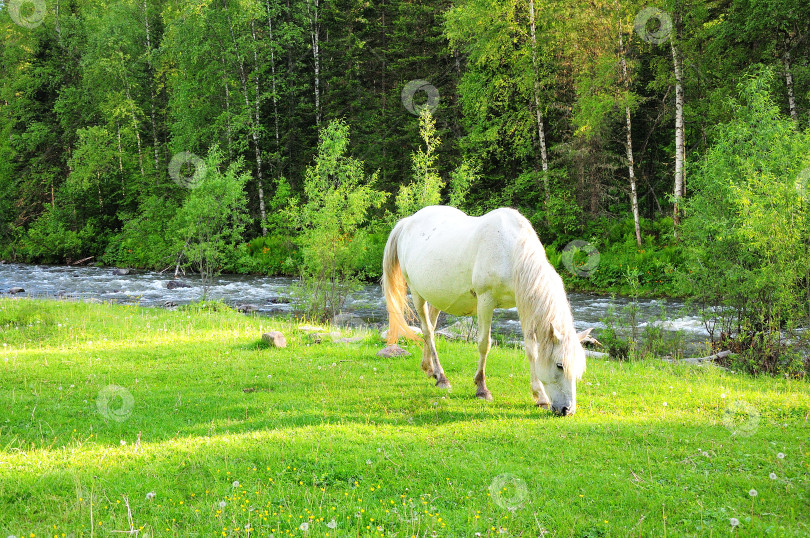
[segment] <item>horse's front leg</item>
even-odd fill
[[[545,409],[550,409],[550,400],[547,395],[537,372],[537,358],[536,341],[532,338],[527,338],[525,342],[525,347],[530,366],[530,374],[532,391],[536,402],[536,405]]]
[[[424,337],[423,354],[421,367],[424,372],[436,379],[436,387],[450,389],[451,385],[446,377],[439,360],[435,345],[435,328],[440,311],[428,303],[420,296],[412,291],[412,296],[415,309],[420,319],[422,329]]]
[[[488,295],[478,296],[477,314],[478,322],[478,341],[479,359],[478,368],[473,382],[477,385],[476,398],[492,401],[492,396],[485,383],[485,371],[486,359],[491,346],[491,325],[494,307],[494,303]]]

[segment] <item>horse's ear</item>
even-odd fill
[[[577,334],[580,341],[581,342],[585,341],[586,337],[587,339],[594,328],[589,328]]]
[[[563,333],[556,326],[552,324],[552,335],[553,339],[557,342],[561,342],[563,339]]]
[[[589,328],[577,334],[581,343],[589,343],[601,346],[603,345],[593,337],[589,336],[593,328]]]

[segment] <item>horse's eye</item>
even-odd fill
[[[556,365],[558,369],[563,370],[563,364],[561,363],[557,363]]]

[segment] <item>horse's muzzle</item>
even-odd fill
[[[566,416],[574,414],[574,409],[568,406],[564,406],[558,407],[552,406],[552,410],[556,416]]]

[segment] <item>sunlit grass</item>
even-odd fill
[[[807,382],[741,376],[710,368],[681,366],[660,362],[622,363],[591,360],[579,388],[577,415],[560,419],[532,406],[526,361],[520,349],[494,347],[488,365],[488,385],[496,399],[490,404],[474,399],[475,345],[440,341],[437,347],[454,390],[438,391],[419,369],[418,347],[408,346],[414,357],[382,360],[374,354],[383,345],[373,331],[359,331],[365,340],[356,344],[315,343],[290,320],[247,317],[233,312],[196,309],[175,312],[127,306],[3,299],[0,308],[0,536],[106,536],[115,531],[139,530],[139,536],[433,536],[536,536],[693,535],[808,535],[808,418],[810,403]],[[281,330],[288,337],[287,349],[268,349],[259,338],[266,330]]]

